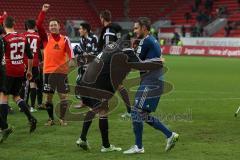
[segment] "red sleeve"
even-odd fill
[[[2,14],[4,15],[0,16],[0,24],[3,24],[3,22],[7,16],[7,14]]]
[[[74,58],[74,55],[70,40],[69,39],[69,38],[65,36],[65,45],[66,51],[70,59]]]
[[[43,24],[46,14],[46,12],[41,11],[39,14],[37,21],[37,27],[39,35],[44,45],[45,44],[46,44],[48,40],[47,34],[43,26]]]

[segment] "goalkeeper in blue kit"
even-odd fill
[[[134,134],[135,136],[135,145],[128,150],[127,150],[122,153],[127,154],[144,153],[144,148],[142,144],[143,124],[144,121],[152,127],[162,132],[166,136],[167,140],[167,144],[165,150],[168,151],[174,147],[175,143],[178,139],[179,135],[176,133],[171,131],[155,117],[150,115],[150,113],[155,111],[159,103],[160,97],[163,92],[163,68],[159,68],[159,69],[146,72],[142,70],[140,74],[141,76],[141,80],[140,85],[136,93],[135,98],[135,103],[131,113]],[[161,62],[161,51],[160,46],[158,42],[154,37],[150,35],[149,30],[150,32],[150,20],[145,17],[141,17],[135,22],[134,27],[134,32],[137,36],[137,38],[141,39],[137,51],[138,56],[142,62]]]

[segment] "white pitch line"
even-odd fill
[[[184,93],[182,92],[187,93],[198,93],[202,94],[209,93],[214,93],[217,94],[215,93],[220,94],[229,94],[240,93],[240,92],[231,92],[217,91],[198,91],[184,90],[174,90],[173,93],[176,92]]]
[[[160,101],[218,101],[233,100],[240,100],[240,97],[231,97],[227,98],[168,98],[170,99],[166,98],[164,98]]]

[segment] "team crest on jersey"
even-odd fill
[[[106,49],[110,49],[111,50],[116,48],[117,47],[117,43],[113,42],[113,43],[107,45],[106,48]]]
[[[55,44],[54,47],[55,48],[53,49],[60,50],[60,46],[57,44]]]

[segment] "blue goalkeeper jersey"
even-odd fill
[[[139,57],[142,61],[151,59],[160,58],[161,54],[160,44],[158,42],[152,35],[148,35],[147,37],[143,38],[140,42],[138,47],[137,52],[139,56]]]
[[[148,35],[140,41],[137,51],[137,54],[142,61],[159,61],[161,56],[161,50],[160,45],[156,39],[151,35]],[[149,74],[145,74],[147,72],[141,72],[141,74],[142,80],[153,80],[153,81],[157,79],[162,80],[163,76],[162,75],[162,69],[158,69],[160,70],[156,70],[149,72],[147,73]],[[143,74],[146,76],[142,76]]]

